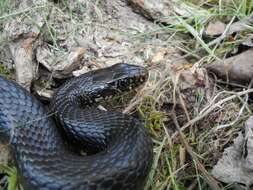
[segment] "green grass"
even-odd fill
[[[0,16],[1,16],[5,13],[6,13],[8,9],[10,4],[10,0],[1,0],[0,3]]]
[[[7,174],[7,180],[8,186],[7,190],[16,190],[17,186],[18,186],[17,181],[18,180],[17,171],[15,167],[11,167],[0,164],[0,172],[3,173]]]
[[[215,20],[219,20],[231,26],[230,20],[240,20],[246,18],[253,10],[252,1],[231,1],[231,4],[226,5],[221,1],[209,1],[213,6],[203,4],[199,8],[198,1],[193,5],[194,1],[187,1],[187,5],[198,9],[192,12],[192,17],[185,18],[175,14],[174,17],[177,22],[161,27],[160,31],[179,35],[184,34],[190,34],[193,36],[188,36],[188,40],[182,41],[180,48],[188,55],[188,60],[197,61],[201,59],[203,64],[208,64],[217,59],[222,59],[227,53],[231,52],[246,38],[248,34],[252,33],[252,29],[250,26],[245,30],[239,33],[232,41],[227,37],[220,41],[211,45],[202,37],[201,32],[207,27],[209,22]],[[188,165],[179,172],[180,166],[177,162],[181,158],[177,147],[180,146],[180,142],[171,142],[170,136],[166,138],[167,135],[165,127],[171,128],[164,122],[169,119],[168,114],[159,108],[159,102],[154,103],[154,99],[149,97],[144,99],[143,104],[139,107],[141,115],[146,119],[146,125],[152,132],[154,138],[155,150],[155,159],[151,176],[148,182],[149,189],[189,189],[189,181],[191,181],[194,189],[210,189],[210,188],[204,177],[202,172],[197,167],[195,161],[187,156],[186,162]],[[208,117],[203,120],[208,122],[205,127],[200,127],[197,122],[194,128],[190,128],[184,132],[188,142],[198,155],[202,155],[201,160],[206,169],[210,170],[215,162],[211,160],[214,159],[212,154],[216,152],[209,149],[215,144],[213,138],[220,138],[215,141],[221,142],[223,138],[226,139],[228,134],[235,135],[242,125],[243,126],[245,119],[249,116],[250,112],[246,112],[244,117],[240,117],[239,120],[227,129],[221,131],[219,136],[213,129],[220,123],[210,122]],[[224,123],[229,123],[234,120],[238,109],[241,105],[238,101],[233,101],[223,107],[221,111],[224,111]],[[204,93],[197,90],[195,96],[197,105],[204,105]],[[202,8],[205,14],[198,14]],[[233,188],[228,185],[223,188],[228,189]],[[191,116],[193,118],[198,115],[198,112]],[[228,108],[233,104],[234,110]],[[219,151],[223,151],[222,144]],[[156,95],[151,95],[151,97],[156,97]],[[211,118],[214,114],[210,114]],[[233,138],[231,138],[231,143]]]

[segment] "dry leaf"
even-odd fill
[[[218,21],[214,21],[216,22],[210,22],[206,30],[206,34],[212,36],[221,35],[225,30],[226,25],[222,22]]]
[[[227,81],[243,84],[248,82],[252,79],[253,75],[253,61],[252,63],[253,57],[253,48],[249,50],[244,52],[238,55],[228,58],[221,62],[217,61],[207,66],[206,69],[210,72],[215,74],[219,77]]]
[[[167,53],[167,49],[162,49],[162,50],[156,53],[153,57],[151,61],[151,63],[158,63],[162,61],[163,59],[164,61],[165,56]]]
[[[247,187],[249,187],[253,182],[253,116],[252,116],[246,121],[245,126],[245,135],[239,134],[239,135],[235,140],[233,145],[225,150],[223,154],[223,156],[214,167],[212,171],[213,176],[217,178],[217,179],[226,183],[232,183],[243,184]]]

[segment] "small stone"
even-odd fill
[[[206,30],[206,34],[211,36],[215,36],[220,35],[225,31],[226,26],[223,22],[219,21],[214,21],[216,22],[210,22]]]

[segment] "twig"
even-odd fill
[[[234,94],[236,95],[233,95],[219,101],[211,106],[204,112],[200,115],[196,117],[188,122],[183,126],[182,126],[181,130],[184,131],[184,130],[198,121],[202,119],[210,113],[217,107],[219,107],[226,102],[230,101],[239,96],[240,96],[251,93],[253,92],[253,89],[249,89],[247,90],[246,90],[239,92]],[[177,137],[179,133],[177,132],[173,134],[172,139],[176,138]]]
[[[174,81],[173,82],[173,87],[174,85],[173,92],[173,110],[175,110],[176,104],[176,99],[177,95],[179,96],[179,100],[182,107],[184,111],[187,118],[187,121],[190,121],[190,116],[187,109],[184,101],[179,89],[177,88],[179,81],[179,79],[181,75],[181,73],[177,74]]]
[[[172,115],[173,121],[175,125],[180,136],[181,141],[182,143],[185,147],[187,151],[190,155],[194,161],[195,161],[198,168],[202,173],[206,179],[207,182],[213,190],[221,190],[221,189],[218,184],[216,180],[208,173],[204,166],[203,166],[194,152],[191,147],[186,140],[185,136],[184,135],[181,130],[177,120],[177,118],[174,110],[172,113]]]
[[[220,125],[215,129],[217,130],[231,126],[235,124],[240,118],[243,113],[244,110],[248,103],[249,96],[250,95],[246,94],[246,97],[242,107],[241,108],[236,118],[236,119],[231,122],[227,124],[221,125]],[[250,89],[252,87],[253,81],[253,77],[250,82],[250,84],[249,84],[247,89]]]

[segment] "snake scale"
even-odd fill
[[[120,63],[109,67],[89,72],[69,80],[58,89],[51,101],[50,112],[46,111],[42,104],[20,86],[14,82],[7,80],[3,77],[0,77],[0,138],[2,142],[9,142],[13,156],[18,169],[20,180],[25,190],[128,190],[139,190],[143,189],[150,169],[153,157],[153,152],[151,139],[142,122],[131,116],[119,112],[99,110],[96,104],[104,99],[130,90],[139,86],[146,81],[148,73],[146,69],[142,67],[124,63]],[[80,147],[86,150],[88,154],[85,156],[78,153],[66,143],[66,139],[72,143],[73,147]]]

